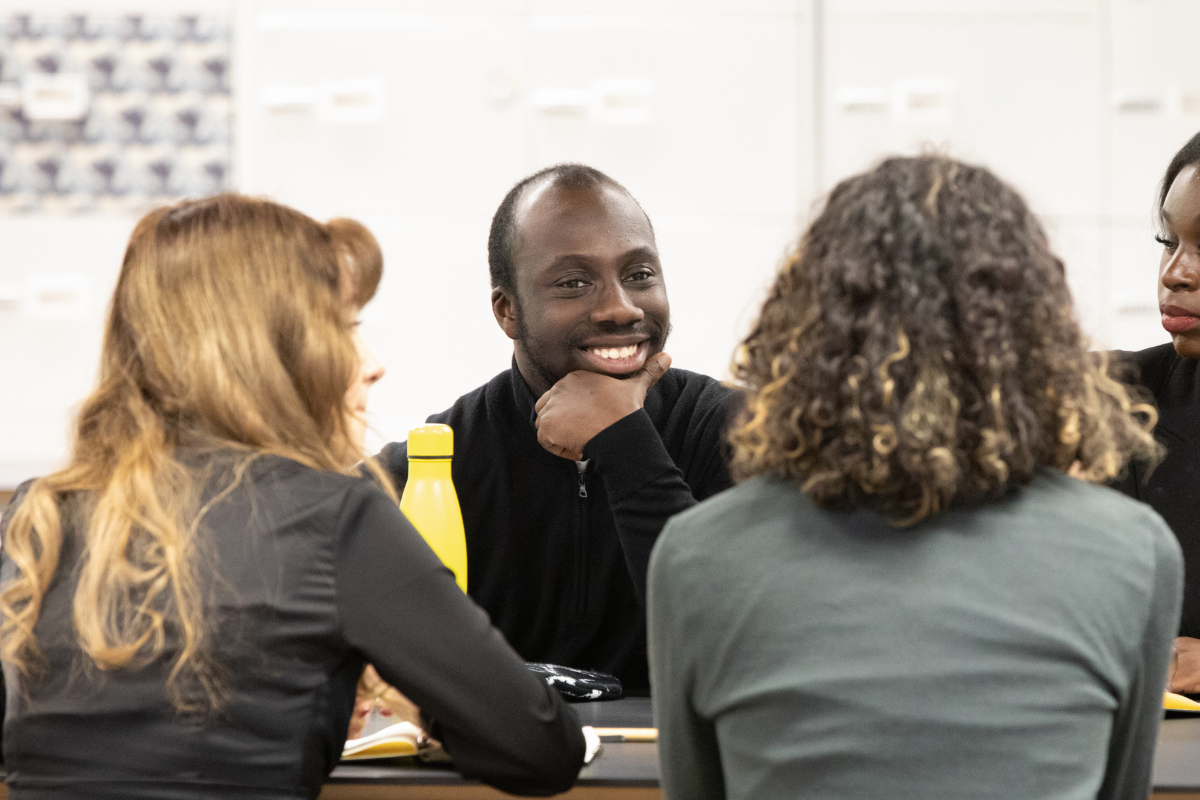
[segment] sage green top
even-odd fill
[[[651,674],[665,798],[670,800],[816,798],[933,800],[937,798],[1146,798],[1169,654],[1178,618],[1183,566],[1177,542],[1156,512],[1122,495],[1046,470],[1028,486],[976,509],[957,510],[902,530],[871,511],[821,511],[792,484],[756,477],[670,520],[655,548],[650,565],[648,610]]]

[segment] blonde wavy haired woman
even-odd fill
[[[369,459],[365,478],[354,465],[364,459],[347,399],[363,369],[354,347],[353,314],[374,290],[339,250],[337,231],[270,201],[223,195],[152,211],[137,225],[125,254],[105,333],[98,387],[81,407],[70,463],[60,471],[21,486],[5,516],[0,572],[0,646],[9,693],[4,754],[11,797],[316,797],[340,753],[364,661],[419,704],[462,773],[515,793],[552,793],[569,788],[582,762],[584,744],[578,723],[554,691],[537,680],[470,601],[400,513],[387,480]]]
[[[722,798],[1122,798],[1146,797],[1170,648],[1180,610],[1181,561],[1178,544],[1155,512],[1113,491],[1067,476],[1068,469],[1094,482],[1117,477],[1131,457],[1154,458],[1153,410],[1137,405],[1087,349],[1076,323],[1063,268],[1022,198],[986,169],[932,156],[891,159],[838,185],[780,272],[734,365],[748,398],[730,437],[736,487],[671,520],[652,553],[649,581],[650,660],[665,796],[672,800]]]

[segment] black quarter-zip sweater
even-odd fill
[[[1169,342],[1137,352],[1114,352],[1114,362],[1125,370],[1122,378],[1140,383],[1152,393],[1160,415],[1153,434],[1166,449],[1166,457],[1147,475],[1146,464],[1130,463],[1127,475],[1114,486],[1132,497],[1148,504],[1163,517],[1179,541],[1185,561],[1185,583],[1179,635],[1200,639],[1200,371],[1197,360],[1180,357]]]
[[[515,365],[457,401],[449,410],[429,417],[428,422],[448,424],[454,431],[453,478],[463,514],[468,556],[468,592],[523,658],[615,674],[629,693],[644,693],[649,689],[644,600],[649,554],[667,518],[730,486],[723,441],[733,391],[708,376],[670,368],[647,395],[644,407],[601,431],[586,446],[582,463],[559,458],[540,447],[535,434],[535,397]],[[388,444],[378,457],[399,488],[407,481],[407,443]]]

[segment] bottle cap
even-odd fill
[[[430,424],[411,429],[408,438],[408,456],[422,458],[437,457],[448,458],[453,455],[453,431],[449,426],[442,424]]]

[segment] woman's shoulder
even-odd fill
[[[1157,397],[1161,395],[1171,375],[1180,368],[1195,370],[1195,362],[1179,356],[1170,342],[1137,351],[1113,351],[1111,355],[1115,363],[1114,375],[1125,382],[1139,384],[1146,387]]]
[[[285,522],[290,525],[306,518],[319,529],[330,529],[353,506],[378,502],[392,503],[383,489],[373,478],[359,473],[347,474],[315,468],[278,455],[262,454],[239,460],[215,460],[206,471],[202,502],[210,507],[209,514],[240,515],[271,525]]]
[[[1039,520],[1040,529],[1060,535],[1066,540],[1086,540],[1090,550],[1110,549],[1112,558],[1127,557],[1151,559],[1156,552],[1178,552],[1177,540],[1164,520],[1152,507],[1110,487],[1087,483],[1050,468],[1039,469],[1033,481],[1016,495],[1016,502],[1026,516]]]

